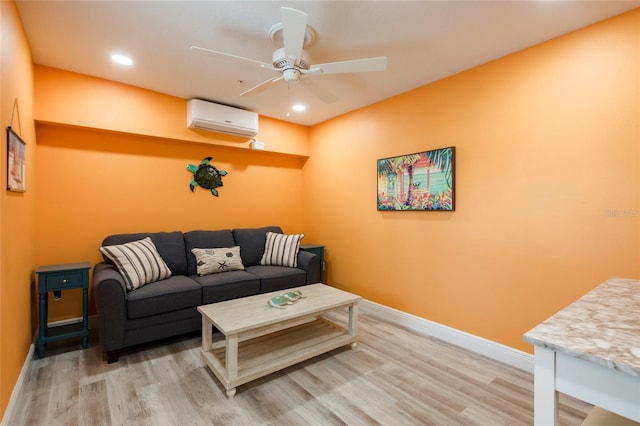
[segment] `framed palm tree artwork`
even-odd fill
[[[377,160],[377,211],[455,211],[455,203],[454,183],[455,178],[455,146]]]

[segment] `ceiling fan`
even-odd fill
[[[241,96],[257,94],[271,87],[280,81],[292,82],[299,81],[309,90],[325,103],[330,103],[338,100],[335,96],[326,90],[314,85],[307,75],[320,74],[330,74],[381,71],[386,69],[387,57],[376,57],[319,64],[311,64],[310,55],[302,48],[312,43],[315,38],[315,31],[307,23],[307,14],[292,8],[281,7],[281,22],[272,26],[269,32],[271,39],[276,42],[280,36],[283,46],[275,50],[272,55],[272,64],[244,57],[195,46],[191,46],[192,51],[218,56],[241,61],[250,62],[263,68],[268,69],[280,74],[257,85],[242,93]]]

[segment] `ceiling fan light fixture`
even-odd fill
[[[300,76],[300,71],[294,68],[288,68],[283,70],[283,75],[284,79],[288,82],[295,81],[299,80]]]

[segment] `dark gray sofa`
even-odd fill
[[[260,260],[263,254],[267,232],[283,233],[280,227],[272,226],[260,228],[208,231],[141,233],[112,235],[105,238],[101,246],[117,245],[150,237],[172,274],[169,278],[146,285],[133,291],[127,291],[123,277],[114,265],[103,256],[104,261],[94,266],[93,279],[93,289],[97,309],[99,334],[102,349],[110,363],[117,361],[122,349],[143,343],[200,330],[202,318],[196,308],[201,305],[320,282],[320,258],[310,252],[300,251],[297,258],[297,268],[259,265]],[[196,257],[191,252],[192,248],[232,247],[240,245],[240,255],[245,269],[202,276],[197,275]]]

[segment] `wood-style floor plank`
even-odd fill
[[[48,346],[46,358],[32,360],[11,419],[6,419],[7,425],[148,425],[153,426],[176,425],[323,425],[445,425],[495,426],[500,425],[531,425],[533,421],[533,379],[532,375],[432,338],[421,336],[361,312],[359,318],[359,345],[353,350],[347,347],[335,350],[238,387],[236,397],[229,399],[213,374],[203,363],[200,354],[200,336],[192,335],[144,346],[127,352],[115,364],[108,364],[102,359],[94,329],[90,337],[90,348],[83,350],[72,342],[57,342]],[[563,426],[579,426],[591,407],[583,402],[560,395],[560,419]],[[331,316],[333,320],[346,321],[346,312]]]

